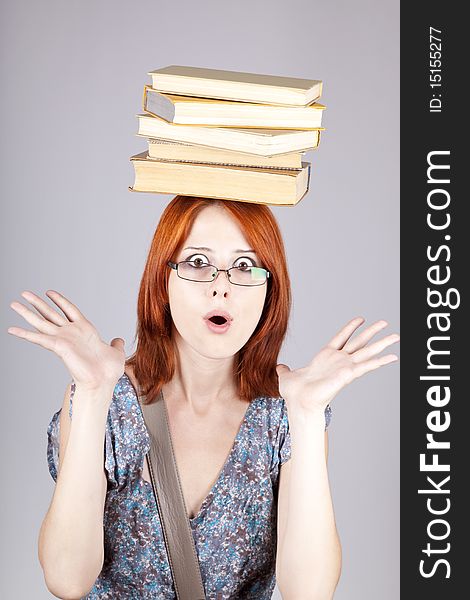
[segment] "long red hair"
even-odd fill
[[[287,329],[291,305],[291,292],[284,246],[279,227],[271,210],[265,205],[216,199],[182,196],[176,196],[165,208],[154,234],[141,282],[138,298],[137,311],[136,352],[126,360],[126,364],[131,366],[146,398],[146,403],[151,403],[158,395],[163,385],[172,380],[177,362],[177,354],[172,334],[168,289],[169,270],[167,260],[173,261],[187,238],[194,221],[202,209],[215,203],[223,207],[238,223],[251,247],[256,251],[263,265],[271,274],[267,281],[268,286],[264,308],[258,324],[250,338],[237,354],[234,366],[234,373],[240,398],[250,401],[259,396],[280,397],[276,370],[277,360]]]

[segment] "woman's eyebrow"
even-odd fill
[[[184,250],[193,249],[197,250],[201,250],[209,252],[215,252],[211,249],[206,247],[194,247],[190,246],[185,248],[184,249]],[[232,252],[234,253],[256,253],[254,250],[250,249],[246,250],[242,249],[237,249]]]

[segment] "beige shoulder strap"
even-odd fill
[[[149,405],[144,404],[141,389],[134,375],[127,368],[125,371],[135,389],[151,441],[150,450],[146,457],[163,532],[176,592],[178,600],[205,600],[205,594],[193,536],[188,516],[174,454],[165,402],[161,391],[156,401]]]

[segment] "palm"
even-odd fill
[[[108,374],[111,379],[115,368],[122,374],[124,368],[125,355],[123,347],[114,347],[102,341],[95,327],[88,321],[83,321],[79,327],[77,322],[63,325],[57,333],[54,342],[54,350],[66,365],[75,381],[85,381],[107,379]],[[108,366],[109,373],[102,371]]]
[[[329,402],[334,398],[341,389],[357,378],[370,371],[397,360],[396,355],[376,356],[383,350],[400,339],[395,333],[370,344],[368,343],[375,334],[388,324],[384,321],[380,321],[371,326],[354,338],[350,337],[364,321],[361,317],[349,322],[311,361],[307,366],[298,369],[290,370],[286,365],[278,365],[277,369],[279,377],[279,388],[281,396],[288,400],[292,399],[300,408],[310,411],[324,410]]]
[[[52,309],[49,305],[36,295],[31,292],[23,292],[22,296],[34,306],[38,313],[32,311],[22,304],[14,302],[9,305],[30,324],[34,326],[37,331],[26,330],[18,327],[10,327],[7,332],[27,340],[53,352],[62,359],[75,382],[88,387],[96,387],[105,382],[116,383],[124,371],[125,355],[123,339],[115,338],[108,344],[102,341],[95,327],[80,311],[75,305],[59,293],[53,291],[47,294],[62,311],[62,314]]]

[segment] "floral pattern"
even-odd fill
[[[266,600],[271,598],[275,585],[275,564],[277,540],[277,502],[279,467],[290,458],[291,448],[286,404],[283,398],[257,397],[249,404],[231,450],[216,482],[205,499],[198,514],[190,521],[207,599],[217,600],[240,599]],[[104,449],[104,466],[108,485],[103,519],[105,554],[103,568],[92,589],[83,599],[89,600],[106,599],[149,599],[172,600],[176,597],[152,485],[142,478],[144,459],[150,447],[150,440],[134,387],[124,373],[115,387],[107,418]],[[57,476],[61,409],[53,415],[48,427],[47,459],[50,474],[56,482]],[[72,381],[69,416],[73,417],[73,397],[76,384]],[[332,418],[329,405],[325,411],[325,429]]]

